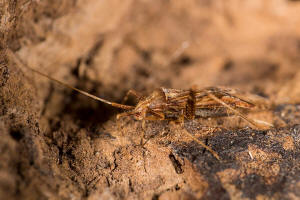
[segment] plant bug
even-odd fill
[[[188,120],[192,120],[196,118],[209,118],[224,116],[231,114],[237,115],[250,124],[256,127],[259,127],[256,122],[246,117],[240,112],[238,110],[250,109],[254,107],[254,104],[235,95],[234,94],[234,90],[216,87],[212,87],[201,89],[190,89],[186,90],[176,89],[171,89],[162,87],[155,90],[148,96],[143,96],[132,90],[128,92],[125,98],[129,95],[132,94],[138,98],[138,102],[136,106],[132,106],[113,102],[106,100],[64,83],[27,65],[14,53],[10,50],[7,50],[8,54],[13,58],[17,65],[30,69],[32,71],[57,83],[103,103],[125,110],[125,112],[118,114],[117,118],[128,116],[132,116],[137,120],[142,121],[142,126],[144,129],[146,120],[164,120],[176,122],[183,124],[185,119]],[[186,130],[184,132],[199,144],[213,154],[213,156],[220,160],[220,158],[216,152],[193,135]],[[143,145],[144,132],[143,132],[141,143]]]

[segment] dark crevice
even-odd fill
[[[22,163],[20,162],[19,161],[16,165],[16,170],[17,174],[20,178],[16,180],[16,185],[15,194],[16,196],[20,195],[21,191],[21,187],[20,189],[21,184],[25,179],[25,178],[22,172],[23,171],[22,168]]]
[[[208,145],[208,138],[206,138],[205,141],[205,145],[209,146]],[[206,148],[204,148],[202,153],[205,154],[206,150]]]
[[[147,61],[145,62],[150,62],[151,60],[151,55],[150,51],[144,50],[139,49],[141,50],[139,51],[141,56],[142,56],[143,60]]]
[[[155,194],[152,196],[152,200],[158,200],[160,195],[159,194]]]
[[[169,155],[169,157],[175,170],[177,174],[182,174],[184,172],[182,168],[182,164],[178,161],[172,153]]]
[[[228,60],[224,63],[223,67],[223,71],[229,71],[233,69],[234,67],[234,62],[232,60]]]
[[[0,83],[0,87],[1,87],[5,86],[9,78],[9,70],[7,65],[4,65],[4,63],[0,63],[0,78],[1,76]]]
[[[54,91],[54,88],[52,82],[50,85],[49,92],[44,101],[44,106],[42,110],[41,115],[43,116],[47,110],[47,106],[50,101]]]
[[[75,160],[75,157],[72,152],[74,150],[71,148],[67,150],[65,154],[68,158],[70,160]]]
[[[114,167],[111,171],[111,175],[117,168],[118,167],[116,154],[119,154],[120,152],[120,150],[118,149],[116,150],[115,150],[113,154],[114,158],[113,164],[114,162]]]
[[[106,182],[108,187],[112,186],[111,185],[111,184],[108,177],[106,177]]]
[[[187,55],[182,55],[180,58],[175,60],[172,64],[177,65],[181,67],[185,67],[191,65],[193,63],[193,59]]]
[[[20,128],[13,128],[10,130],[10,134],[13,139],[17,141],[20,141],[24,136],[24,135],[21,130]]]
[[[104,42],[103,38],[101,37],[100,37],[101,39],[97,42],[95,44],[91,49],[88,54],[84,60],[85,64],[88,65],[92,65],[94,60],[94,58],[102,46]]]
[[[131,179],[129,179],[129,184],[128,182],[129,186],[130,192],[134,192],[134,190]]]
[[[82,60],[82,58],[78,58],[76,62],[76,64],[73,70],[71,71],[72,75],[73,75],[77,78],[79,78],[79,70]]]
[[[136,74],[144,78],[146,78],[150,77],[150,73],[149,72],[146,68],[138,66],[136,66]]]
[[[150,50],[142,49],[140,46],[139,47],[137,43],[130,39],[125,40],[127,41],[127,42],[130,46],[131,47],[133,48],[135,52],[137,52],[146,63],[151,63],[152,57],[152,52]]]
[[[59,152],[58,153],[58,161],[60,165],[62,164],[63,154],[63,148],[58,146],[57,147]]]

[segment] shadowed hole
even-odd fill
[[[187,66],[185,65],[190,65],[192,63],[192,59],[188,56],[184,55],[186,56],[183,56],[179,59],[177,63],[180,65]]]
[[[15,140],[18,141],[19,141],[24,137],[23,133],[20,133],[22,132],[18,129],[12,129],[10,132],[11,137]]]
[[[231,60],[227,60],[224,64],[223,69],[224,71],[228,71],[231,70],[234,66],[234,62]]]

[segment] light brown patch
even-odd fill
[[[262,194],[260,194],[256,196],[256,200],[273,200],[280,199],[280,198],[278,194],[279,193],[275,193],[272,197],[267,196]]]
[[[239,154],[236,159],[240,162],[241,166],[241,176],[242,178],[246,176],[246,175],[253,174],[253,173],[263,177],[266,184],[271,184],[275,182],[280,169],[278,162],[281,158],[281,155],[280,155],[276,153],[269,153],[264,151],[260,149],[254,145],[249,145],[248,148],[248,152],[244,152]],[[250,153],[252,156],[252,158],[250,158]],[[247,162],[246,159],[251,161]]]
[[[293,193],[289,193],[287,196],[290,198],[288,199],[294,200],[298,200],[299,198],[299,196],[298,196]]]
[[[243,198],[242,195],[243,194],[242,191],[238,190],[234,184],[232,184],[232,181],[236,179],[238,177],[239,173],[239,171],[234,169],[227,169],[225,170],[217,173],[217,174],[219,178],[222,183],[223,187],[226,189],[230,196],[230,199],[243,199],[245,200],[249,198]]]
[[[283,147],[285,150],[294,150],[294,141],[292,137],[290,136],[286,136],[285,138],[284,136]]]
[[[192,192],[191,191],[195,194],[196,199],[200,199],[205,192],[206,191],[208,190],[208,184],[202,176],[194,170],[192,163],[191,163],[187,160],[185,160],[185,164],[183,167],[185,178],[186,183],[187,187],[185,186],[183,189],[188,192]]]

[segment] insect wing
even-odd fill
[[[190,91],[186,90],[173,89],[161,88],[165,96],[167,105],[172,108],[172,107],[180,109],[184,109],[186,106],[187,102],[189,98]]]
[[[190,97],[190,91],[188,90],[171,89],[165,88],[161,88],[161,89],[164,94],[166,102],[166,108],[164,111],[167,118],[177,118],[184,114],[186,109],[187,104]]]
[[[207,88],[202,90],[198,90],[194,91],[195,105],[195,116],[200,117],[212,117],[225,116],[230,114],[231,113],[226,107],[210,97],[209,96],[208,94],[211,94],[218,98],[225,103],[235,109],[242,110],[247,110],[253,107],[255,105],[248,101],[236,96],[236,91],[234,90],[219,88],[211,87],[213,88]]]

